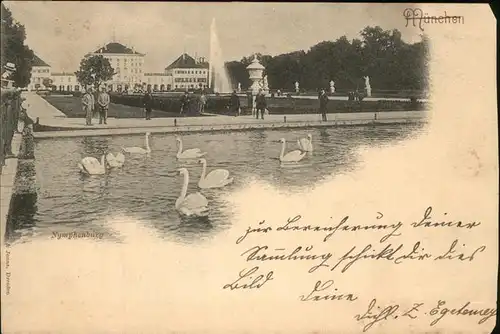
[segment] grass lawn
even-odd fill
[[[85,114],[82,109],[81,98],[70,96],[44,96],[43,98],[47,100],[51,104],[62,112],[69,118],[85,118]],[[111,103],[108,112],[108,117],[119,118],[143,118],[146,117],[142,108],[135,107],[116,104]],[[182,117],[177,113],[156,110],[152,110],[152,117],[155,118]],[[201,116],[199,115],[190,115],[192,116]],[[204,117],[209,115],[200,115]],[[185,117],[189,117],[189,115],[185,115]]]

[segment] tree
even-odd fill
[[[101,55],[96,55],[83,58],[80,63],[80,68],[75,74],[79,83],[85,86],[93,86],[97,89],[103,83],[111,79],[115,73],[108,59]]]
[[[52,79],[48,78],[44,78],[42,83],[43,83],[44,86],[49,89],[52,89],[53,83]]]
[[[1,28],[0,32],[1,48],[1,63],[2,71],[7,62],[15,63],[16,69],[11,75],[9,79],[14,81],[14,86],[19,87],[26,87],[29,83],[31,78],[32,62],[34,55],[33,51],[28,46],[24,45],[26,35],[24,26],[15,21],[10,10],[9,11],[2,2],[1,7]]]
[[[257,57],[265,69],[270,87],[277,89],[293,90],[295,81],[299,81],[301,89],[314,90],[328,87],[331,80],[335,80],[335,86],[338,91],[346,91],[364,88],[364,76],[369,76],[372,86],[377,90],[425,90],[428,85],[429,39],[422,34],[422,41],[414,44],[408,44],[403,41],[398,30],[384,30],[378,27],[365,27],[360,33],[360,39],[354,39],[350,42],[344,35],[335,41],[323,41],[313,46],[307,51],[297,51],[272,57],[256,53]],[[253,55],[240,60],[228,63],[228,69],[231,76],[239,82],[248,82],[248,73],[245,68],[253,61]]]

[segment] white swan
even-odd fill
[[[81,172],[85,174],[92,175],[101,175],[106,173],[106,169],[105,156],[103,155],[102,154],[101,161],[100,163],[96,158],[92,157],[86,157],[82,159],[80,163],[78,163],[78,167],[79,167]]]
[[[203,168],[201,176],[198,185],[202,189],[223,187],[233,182],[233,178],[229,178],[229,171],[225,169],[217,169],[212,171],[206,176],[206,163],[207,165],[206,159],[200,159],[198,162],[203,164]]]
[[[146,154],[151,152],[151,150],[149,144],[149,138],[150,134],[148,131],[145,135],[145,144],[146,148],[145,149],[140,147],[130,147],[122,148],[123,151],[129,153],[142,154]]]
[[[310,134],[308,134],[306,138],[302,138],[297,141],[300,150],[307,152],[312,152],[313,150],[312,139],[312,135]]]
[[[284,154],[286,147],[286,140],[283,138],[281,138],[280,141],[282,143],[282,147],[279,159],[280,159],[281,162],[297,162],[303,159],[307,152],[303,152],[299,150],[295,150],[290,152],[285,155]]]
[[[184,175],[184,182],[182,188],[181,193],[175,204],[175,208],[182,214],[188,216],[208,216],[208,201],[203,195],[198,192],[186,196],[189,182],[189,174],[186,168],[179,168],[180,175]]]
[[[189,149],[184,151],[183,150],[183,146],[182,139],[178,136],[177,135],[176,140],[178,143],[178,151],[176,157],[179,159],[188,159],[199,158],[205,155],[206,153],[207,152],[203,152],[198,148]]]
[[[111,154],[113,153],[108,153],[106,156],[106,160],[108,164],[109,167],[113,168],[117,168],[122,167],[125,161],[125,157],[123,153],[119,152],[115,155]]]

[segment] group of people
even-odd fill
[[[190,110],[190,106],[192,99],[189,95],[187,91],[182,95],[180,102],[180,115],[187,114]],[[197,110],[198,114],[202,114],[204,112],[207,101],[207,99],[206,95],[202,92],[198,100]]]
[[[109,107],[110,101],[110,97],[107,92],[105,87],[101,87],[101,88],[97,95],[97,99],[94,95],[93,88],[89,86],[86,90],[82,97],[82,106],[86,116],[86,125],[88,126],[92,125],[92,120],[95,116],[99,115],[99,124],[107,124],[107,115]]]
[[[85,92],[82,98],[82,103],[83,109],[86,115],[86,125],[92,125],[92,120],[95,115],[99,114],[99,124],[107,124],[107,117],[110,101],[110,97],[106,90],[106,87],[102,87],[95,98],[92,87],[89,87]],[[258,120],[260,116],[263,120],[267,107],[265,93],[260,89],[255,99],[255,115]],[[153,96],[149,85],[143,97],[143,104],[146,120],[150,120],[153,106]],[[328,96],[323,88],[319,93],[318,97],[319,101],[319,110],[322,116],[322,121],[327,121],[327,112]],[[234,90],[230,99],[229,110],[235,116],[239,116],[241,112],[240,98]],[[182,96],[180,102],[180,110],[179,114],[182,115],[188,112],[191,100],[187,91]],[[202,93],[198,101],[198,113],[200,114],[204,112],[207,101],[206,95]]]

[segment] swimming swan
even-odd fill
[[[312,139],[312,135],[310,134],[308,134],[306,138],[302,138],[297,141],[300,150],[307,152],[312,152],[313,150]]]
[[[202,151],[198,148],[188,149],[189,150],[182,151],[183,147],[182,139],[178,136],[177,135],[176,140],[178,143],[178,151],[176,157],[179,159],[188,159],[199,158],[205,155],[207,153],[205,152],[200,152]]]
[[[125,157],[123,153],[119,152],[116,155],[116,156],[111,153],[108,153],[106,156],[106,160],[108,164],[109,167],[113,168],[117,168],[122,167],[125,161]]]
[[[233,178],[229,178],[229,171],[225,169],[219,169],[213,170],[206,176],[206,163],[207,165],[206,159],[200,159],[199,162],[203,164],[203,168],[201,176],[198,184],[199,188],[205,189],[210,188],[216,188],[223,187],[233,182]]]
[[[175,208],[182,214],[188,216],[208,216],[208,201],[203,195],[198,192],[186,196],[189,182],[189,174],[186,168],[179,168],[180,175],[184,175],[184,182],[182,188],[181,193],[175,204]]]
[[[150,134],[148,131],[145,135],[145,144],[146,148],[145,149],[140,147],[132,147],[122,148],[123,151],[129,153],[142,154],[146,154],[151,152],[151,150],[149,144],[149,138]]]
[[[102,154],[101,161],[100,163],[96,158],[92,157],[86,157],[82,159],[80,163],[78,163],[78,167],[79,167],[81,172],[85,174],[92,175],[101,175],[106,173],[106,169],[105,156],[103,155]]]
[[[280,159],[281,162],[297,162],[303,159],[306,154],[306,152],[302,152],[299,150],[292,151],[288,153],[285,156],[284,154],[286,147],[286,140],[283,138],[281,138],[280,141],[282,143],[282,147],[279,159]]]

